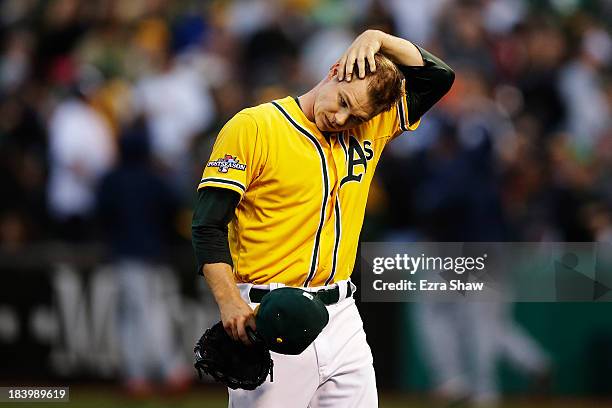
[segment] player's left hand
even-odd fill
[[[375,30],[367,30],[359,35],[345,52],[339,60],[339,64],[337,77],[339,81],[345,80],[349,83],[353,75],[357,74],[359,78],[365,78],[366,72],[366,60],[367,60],[371,71],[374,72],[376,69],[374,55],[379,52],[382,46],[382,39],[385,34],[381,31]],[[354,67],[356,63],[357,70],[354,74]]]

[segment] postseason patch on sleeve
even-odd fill
[[[225,156],[213,161],[209,161],[205,167],[217,167],[220,173],[227,173],[231,169],[242,171],[246,171],[246,164],[240,163],[237,156],[233,156],[229,154],[225,154]]]

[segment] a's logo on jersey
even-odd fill
[[[341,181],[341,185],[345,183],[353,181],[356,182],[360,182],[364,173],[366,172],[368,163],[373,157],[374,153],[371,147],[372,142],[368,140],[363,140],[363,148],[355,136],[351,135],[349,137],[347,170],[347,174]],[[359,174],[356,174],[358,165],[363,167],[363,172]]]
[[[217,161],[211,161],[207,163],[207,167],[218,167],[218,171],[222,173],[227,173],[229,169],[233,169],[242,171],[246,171],[246,164],[239,163],[239,159],[236,157],[225,153],[225,156],[216,160]]]

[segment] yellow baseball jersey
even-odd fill
[[[228,235],[236,281],[256,284],[281,283],[292,286],[321,286],[349,278],[353,270],[361,227],[363,222],[369,187],[376,167],[385,145],[403,131],[416,129],[419,122],[409,126],[405,99],[401,100],[394,109],[384,112],[355,128],[325,137],[314,124],[307,119],[293,97],[286,98],[243,110],[228,121],[219,134],[198,188],[215,187],[230,189],[242,195],[233,219],[230,223]]]

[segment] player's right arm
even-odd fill
[[[225,263],[214,263],[212,264],[205,264],[203,268],[203,273],[216,301],[220,311],[221,320],[226,331],[234,340],[241,341],[246,344],[250,344],[246,331],[246,326],[250,326],[254,331],[256,328],[253,311],[245,301],[241,297],[234,281],[232,267]]]
[[[228,224],[233,216],[240,197],[236,192],[227,189],[208,187],[199,190],[192,221],[192,242],[198,265],[198,271],[204,275],[206,281],[212,292],[219,309],[224,328],[229,336],[246,344],[250,343],[245,330],[247,325],[256,330],[253,311],[241,297],[238,290],[234,279],[232,262],[227,235],[228,231]]]
[[[195,206],[192,224],[192,242],[198,264],[198,272],[204,275],[205,279],[211,290],[219,308],[224,328],[233,339],[240,340],[246,344],[250,343],[245,330],[247,325],[255,329],[255,321],[253,311],[241,297],[236,284],[228,239],[228,225],[235,215],[238,204],[242,196],[257,176],[263,164],[263,155],[256,122],[250,114],[239,113],[226,124],[218,136],[198,187],[198,198]]]

